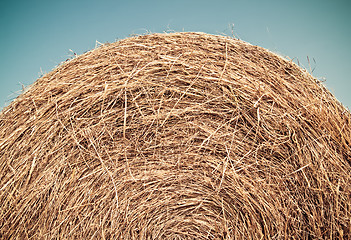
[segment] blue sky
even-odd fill
[[[0,109],[9,104],[21,91],[22,85],[27,86],[34,82],[41,74],[49,72],[61,62],[73,56],[73,52],[80,54],[94,48],[97,41],[103,43],[125,38],[133,34],[144,34],[148,32],[181,31],[198,31],[214,34],[224,34],[231,35],[233,23],[235,36],[252,44],[261,46],[286,57],[297,59],[302,67],[314,70],[312,74],[318,79],[326,80],[325,85],[345,106],[351,108],[351,81],[350,77],[351,65],[351,1],[341,0],[326,1],[322,0],[297,0],[293,1],[277,0],[218,0],[214,1],[184,0],[174,1],[146,0],[112,1],[104,0],[66,1],[33,0],[29,1],[0,1]],[[310,58],[310,67],[306,58]]]

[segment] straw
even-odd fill
[[[267,50],[236,39],[202,33],[169,33],[133,37],[99,47],[64,63],[39,79],[0,113],[0,238],[5,239],[325,239],[351,239],[351,124],[350,112],[315,78],[295,64]]]

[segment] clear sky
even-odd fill
[[[224,34],[231,35],[233,29],[235,36],[252,44],[261,46],[286,57],[297,60],[304,68],[313,70],[313,74],[317,79],[326,80],[325,85],[345,106],[351,109],[351,1],[345,0],[227,0],[143,0],[114,0],[60,0],[55,1],[45,0],[20,0],[8,1],[0,0],[0,109],[9,104],[21,91],[22,85],[27,86],[34,82],[41,74],[49,72],[61,62],[73,56],[73,52],[80,54],[94,48],[97,41],[103,43],[125,38],[133,34],[144,34],[148,32],[181,31],[196,31],[214,34]]]

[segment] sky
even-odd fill
[[[49,72],[63,61],[74,56],[74,53],[81,54],[94,48],[101,43],[112,42],[137,34],[187,31],[234,36],[254,45],[258,45],[294,61],[324,83],[340,102],[350,109],[351,105],[351,1],[345,0],[264,0],[178,0],[130,0],[126,1],[114,0],[62,0],[58,1],[28,0],[0,1],[0,109],[7,105],[21,93],[23,87],[27,87],[44,74]]]

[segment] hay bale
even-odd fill
[[[350,238],[351,218],[351,154],[350,150],[351,132],[350,114],[321,83],[296,65],[266,50],[235,39],[201,33],[171,33],[133,37],[100,47],[62,64],[40,79],[2,111],[0,117],[0,164],[1,170],[0,191],[0,236],[4,239],[93,239],[281,239],[285,238],[300,239]]]

